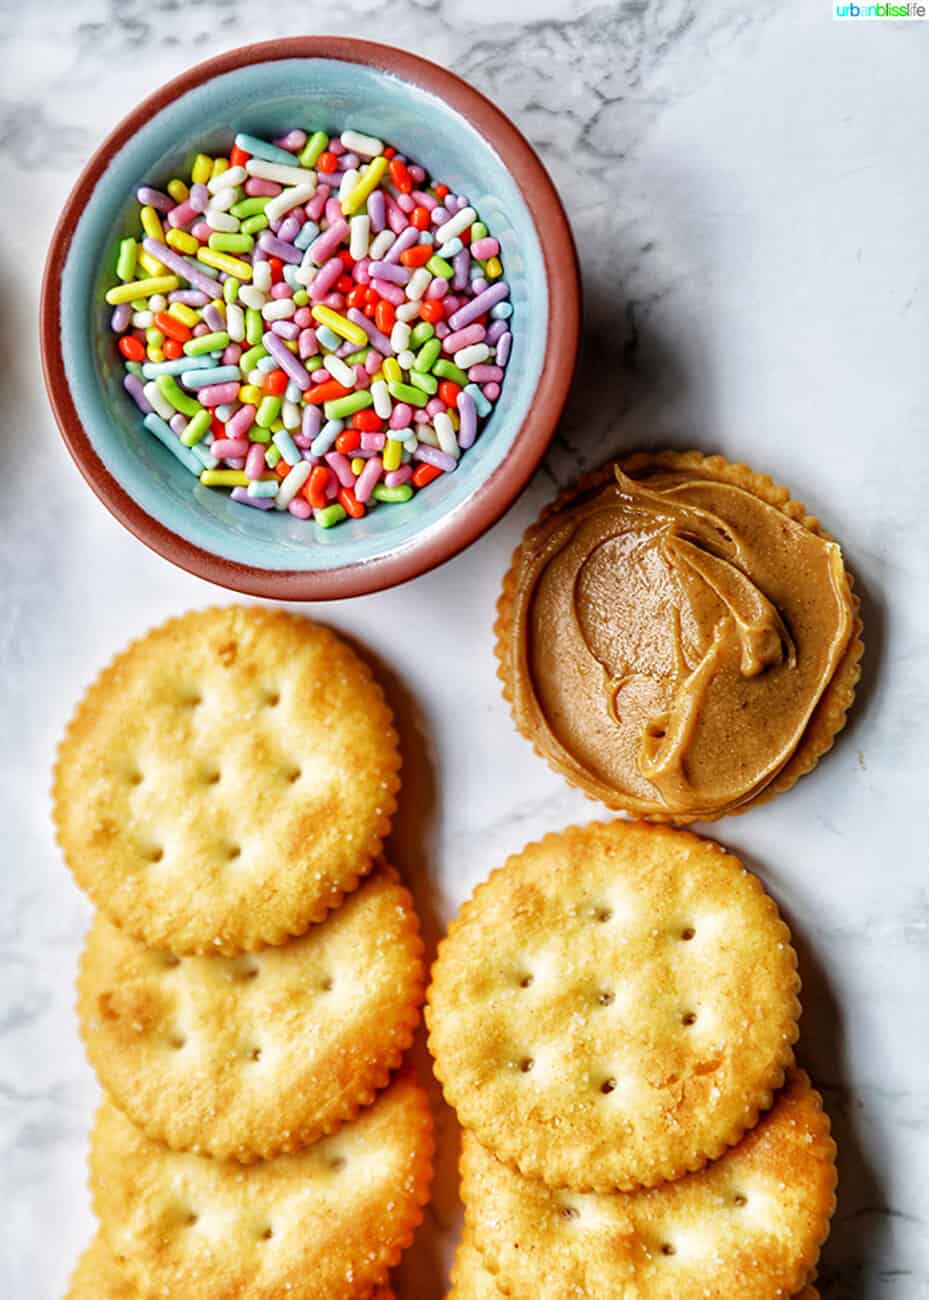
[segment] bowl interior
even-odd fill
[[[424,89],[380,69],[337,59],[305,58],[256,63],[216,77],[175,100],[155,116],[112,157],[81,216],[66,261],[61,284],[63,360],[78,414],[94,449],[110,473],[148,514],[189,542],[229,560],[271,570],[321,570],[359,563],[404,548],[459,510],[504,460],[528,412],[543,366],[549,306],[542,252],[534,223],[517,183],[489,142],[454,109]],[[454,474],[443,476],[406,504],[379,507],[328,532],[283,513],[254,511],[233,503],[225,492],[202,487],[141,425],[141,416],[122,388],[123,368],[110,331],[104,293],[113,284],[118,240],[138,231],[135,191],[142,182],[163,186],[173,175],[187,175],[195,152],[227,152],[234,131],[243,130],[268,138],[294,127],[333,132],[349,126],[392,143],[457,192],[466,194],[501,245],[506,275],[511,288],[513,346],[501,397],[475,444]]]

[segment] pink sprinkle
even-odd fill
[[[318,303],[329,293],[342,273],[343,269],[343,264],[340,258],[334,256],[329,258],[316,274],[309,288],[310,297],[312,301]]]
[[[233,365],[239,362],[242,352],[241,346],[237,343],[230,343],[222,354],[222,365]]]
[[[214,439],[210,448],[211,454],[221,459],[246,457],[250,449],[250,445],[247,439]]]
[[[299,129],[292,129],[285,135],[271,141],[276,147],[281,148],[289,152],[296,153],[300,151],[306,143],[307,137],[305,132]]]
[[[249,197],[274,197],[282,192],[282,187],[274,182],[254,177],[249,177],[244,186],[245,192]]]
[[[200,337],[210,332],[209,327],[202,321],[193,327],[192,333],[194,337]]]
[[[449,335],[450,330],[445,320],[441,320],[435,324],[435,334],[439,339],[444,340]]]
[[[441,277],[434,277],[428,287],[425,295],[427,299],[432,300],[442,299],[448,294],[449,288],[448,280]]]
[[[325,217],[330,226],[342,219],[342,212],[339,200],[335,197],[330,197],[327,201],[325,209]]]
[[[297,309],[293,318],[294,322],[300,330],[312,328],[313,322],[313,318],[310,309],[305,306]]]
[[[433,418],[438,414],[446,411],[446,404],[440,399],[436,397],[430,399],[425,408],[428,415]]]
[[[293,297],[293,291],[291,287],[287,282],[282,280],[272,285],[270,292],[272,299],[281,299]]]
[[[301,360],[305,360],[317,353],[318,348],[315,330],[308,328],[301,331],[298,341],[298,354]]]
[[[354,487],[355,477],[352,473],[349,460],[344,454],[337,452],[327,453],[324,458],[337,477],[340,484],[344,487]]]
[[[497,256],[500,250],[499,242],[494,238],[489,236],[472,242],[470,247],[472,256],[481,261]]]
[[[409,164],[408,169],[415,184],[420,184],[425,180],[426,174],[424,169],[419,164]]]
[[[266,464],[264,446],[259,443],[252,443],[246,456],[245,471],[247,477],[253,481],[260,479],[265,470]]]
[[[287,508],[292,515],[302,520],[306,520],[310,518],[312,510],[308,502],[300,496],[297,496],[292,499]]]
[[[245,461],[244,458],[236,458],[232,457],[227,459],[225,463],[228,468],[239,470],[244,470]]]
[[[232,382],[209,385],[198,390],[197,397],[202,406],[213,407],[235,401],[238,395],[239,385],[238,381],[230,381]]]
[[[331,379],[331,377],[328,370],[321,366],[320,368],[312,372],[310,377],[314,384],[318,384],[326,382]]]
[[[372,286],[381,298],[385,298],[395,306],[403,304],[405,300],[405,295],[404,291],[401,287],[380,279],[374,278],[371,282]]]
[[[438,200],[431,195],[423,191],[415,190],[411,195],[415,205],[426,207],[430,212],[438,206]]]
[[[484,327],[478,324],[473,324],[449,334],[443,339],[443,351],[447,354],[452,355],[461,349],[483,341],[486,333]]]
[[[365,369],[369,376],[375,375],[383,362],[384,358],[377,350],[373,349],[368,353],[364,363]]]
[[[469,380],[479,384],[483,383],[498,382],[502,380],[505,372],[498,366],[490,364],[479,364],[471,367],[467,372]]]
[[[325,490],[326,499],[330,501],[337,497],[340,485],[338,480],[334,474],[330,474]]]
[[[167,222],[172,228],[179,229],[190,224],[197,214],[196,210],[189,201],[184,201],[173,208],[167,215]]]
[[[383,433],[367,432],[362,432],[360,442],[361,448],[367,451],[380,451],[385,447],[386,438]]]
[[[356,499],[363,504],[368,501],[374,488],[381,476],[383,469],[383,461],[378,455],[369,460],[356,481],[354,490]]]
[[[482,390],[483,394],[488,401],[495,402],[499,397],[501,389],[499,383],[494,382],[483,385]]]
[[[346,151],[346,147],[342,144],[341,140],[337,138],[334,138],[329,141],[328,150],[333,156],[338,157],[342,156]]]
[[[330,293],[322,300],[322,304],[340,312],[345,308],[345,299],[343,295],[339,293]]]
[[[413,410],[408,404],[400,402],[394,405],[389,420],[389,427],[392,429],[400,429],[409,427],[413,416]]]
[[[212,229],[206,222],[198,221],[191,228],[190,232],[201,243],[208,243],[209,237],[214,233]]]
[[[385,476],[385,483],[387,487],[399,486],[409,481],[412,477],[412,470],[409,465],[404,465],[396,470],[388,472]]]
[[[331,192],[330,186],[323,184],[318,186],[317,192],[306,208],[307,217],[311,220],[315,222],[319,220]]]
[[[370,263],[370,258],[364,257],[357,262],[352,270],[352,277],[356,283],[366,285],[370,282],[370,273],[369,269]]]
[[[357,364],[354,366],[355,382],[356,389],[366,389],[370,387],[372,377],[362,364]]]
[[[416,424],[424,424],[429,423],[430,418],[424,409],[419,409],[414,412],[413,421]]]
[[[231,437],[238,439],[244,437],[253,425],[256,415],[256,406],[249,404],[245,404],[228,421],[226,427],[227,434]]]
[[[411,195],[401,194],[396,197],[396,201],[397,205],[404,213],[409,214],[414,210],[416,203]]]

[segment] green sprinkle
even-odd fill
[[[265,444],[270,444],[271,440],[271,433],[269,429],[261,428],[254,424],[249,431],[249,441]]]
[[[147,299],[135,299],[131,301],[130,305],[133,312],[143,312],[149,310],[148,301]]]
[[[257,196],[243,199],[238,202],[230,209],[231,215],[239,219],[250,218],[257,214],[263,214],[265,208],[270,200],[269,196]]]
[[[471,229],[472,242],[485,238],[489,233],[486,225],[479,221],[472,224]]]
[[[293,301],[296,307],[302,307],[307,305],[309,301],[309,296],[307,290],[301,288],[293,293]]]
[[[246,308],[245,332],[246,340],[253,347],[260,344],[264,331],[264,323],[260,311],[255,308]]]
[[[430,371],[439,357],[441,350],[441,341],[436,338],[431,338],[425,342],[419,351],[414,361],[413,370],[424,375]]]
[[[130,282],[134,279],[137,262],[138,246],[133,238],[125,238],[120,243],[116,272],[119,279],[125,282]]]
[[[250,252],[254,246],[254,241],[249,234],[215,232],[209,236],[208,244],[209,248],[217,251],[233,253]]]
[[[186,355],[193,356],[201,355],[214,351],[223,351],[229,344],[230,340],[227,331],[219,331],[193,338],[183,345],[183,349]]]
[[[313,133],[307,141],[303,149],[298,156],[298,161],[302,167],[312,168],[321,154],[326,148],[329,142],[328,136],[322,130]]]
[[[435,254],[425,265],[434,277],[450,280],[454,274],[454,267],[444,259]]]
[[[246,235],[252,236],[269,227],[269,223],[267,217],[262,213],[258,213],[253,216],[243,221],[241,225],[241,232]]]
[[[267,351],[261,343],[259,343],[249,349],[241,355],[239,363],[240,370],[243,375],[249,374],[255,367],[257,363],[268,355]]]
[[[450,360],[444,358],[436,361],[432,369],[432,373],[442,379],[446,379],[456,383],[462,387],[469,382],[467,374]]]
[[[259,405],[256,417],[256,422],[259,427],[267,429],[271,427],[279,415],[282,404],[282,398],[271,395],[265,395]]]
[[[345,357],[344,359],[348,365],[363,365],[371,350],[370,347],[364,347],[358,351]]]
[[[155,327],[150,327],[146,329],[145,335],[148,346],[152,348],[161,348],[165,341],[165,336],[162,331]]]
[[[428,373],[422,373],[416,370],[412,370],[409,375],[410,383],[431,396],[437,392],[438,386],[438,380],[432,375]]]
[[[224,299],[227,304],[232,304],[236,302],[240,285],[239,280],[233,276],[229,276],[224,283],[223,288],[223,295]]]
[[[411,331],[409,343],[412,348],[418,348],[430,339],[434,337],[435,331],[433,325],[426,321],[421,321]]]
[[[402,503],[410,500],[414,492],[408,483],[392,487],[382,484],[377,484],[373,491],[374,498],[378,501],[388,503]]]
[[[181,436],[181,442],[186,446],[191,447],[198,443],[210,429],[211,423],[211,415],[209,411],[201,408],[189,422]]]
[[[281,459],[281,451],[274,445],[270,446],[265,454],[266,463],[269,468],[273,469]],[[267,440],[270,441],[270,433]]]
[[[372,405],[373,400],[369,390],[359,390],[346,396],[325,402],[324,411],[327,420],[340,419],[353,414]]]
[[[192,397],[182,391],[173,377],[168,374],[161,374],[156,379],[156,384],[163,397],[178,411],[191,417],[201,414],[202,409],[199,403]],[[186,442],[188,446],[193,445]]]
[[[420,388],[398,381],[388,381],[388,390],[393,398],[397,401],[418,407],[425,407],[428,401],[428,396]],[[330,416],[327,409],[326,414]]]
[[[317,523],[323,528],[329,528],[339,523],[346,518],[346,512],[342,506],[337,503],[334,503],[324,508],[314,511],[314,516]]]

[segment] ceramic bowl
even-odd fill
[[[306,37],[242,47],[202,63],[161,88],[129,114],[92,157],[67,201],[50,247],[42,293],[41,324],[46,383],[55,416],[69,451],[94,492],[128,529],[160,555],[205,579],[250,594],[297,601],[335,598],[375,591],[407,580],[457,554],[491,526],[519,494],[542,457],[560,415],[572,377],[579,335],[579,279],[570,228],[553,185],[531,146],[499,110],[457,76],[406,51],[350,39]],[[118,241],[137,230],[136,188],[142,183],[163,184],[174,174],[188,174],[193,153],[226,151],[234,129],[270,138],[294,126],[335,131],[349,126],[389,140],[470,199],[498,239],[511,289],[513,347],[500,399],[473,448],[462,457],[459,467],[401,505],[383,506],[328,531],[284,513],[252,511],[233,503],[225,493],[203,487],[141,426],[141,417],[122,387],[123,368],[110,331],[104,293],[112,283]]]

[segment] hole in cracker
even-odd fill
[[[597,995],[597,1001],[599,1005],[604,1006],[612,1005],[615,1001],[615,993],[604,990]]]
[[[691,941],[695,936],[695,929],[692,927],[685,927],[682,931],[680,937],[682,941]]]
[[[271,1226],[269,1225],[261,1232],[259,1239],[263,1241],[267,1241],[271,1240],[274,1234]]]
[[[229,861],[233,861],[239,858],[242,852],[241,846],[237,844],[230,844],[227,848],[227,858]]]
[[[264,702],[266,707],[274,708],[278,706],[281,699],[280,692],[275,690],[270,690],[266,692]]]
[[[530,1057],[523,1057],[518,1063],[518,1069],[523,1073],[529,1073],[534,1067],[535,1061]]]
[[[322,992],[331,992],[334,986],[334,980],[330,975],[322,979],[319,987]]]
[[[604,1095],[608,1095],[615,1091],[617,1084],[615,1078],[608,1078],[600,1084],[600,1092]]]
[[[595,920],[600,923],[608,922],[612,917],[613,914],[611,909],[607,907],[599,907],[594,910],[593,915]]]
[[[736,1194],[733,1200],[734,1205],[739,1208],[744,1208],[747,1204],[747,1197],[743,1194]]]
[[[204,778],[206,784],[211,786],[219,783],[221,778],[221,773],[219,769],[210,769],[205,773]]]
[[[171,1047],[175,1050],[181,1050],[186,1044],[186,1037],[178,1031],[170,1036],[169,1041]]]
[[[182,704],[190,708],[195,708],[202,704],[203,700],[202,694],[198,692],[191,692],[182,697]]]
[[[130,773],[128,778],[131,785],[133,786],[137,786],[141,784],[143,780],[143,772],[135,770]]]
[[[531,987],[534,982],[534,976],[530,973],[526,973],[521,978],[519,982],[519,988],[526,989]]]
[[[193,1227],[198,1221],[199,1216],[193,1211],[189,1211],[184,1218],[184,1226]]]
[[[164,849],[159,846],[155,846],[148,849],[145,854],[145,857],[148,862],[155,864],[160,863],[164,857]]]
[[[576,1207],[569,1205],[565,1205],[560,1208],[559,1214],[562,1218],[568,1220],[577,1220],[580,1216],[579,1211]]]
[[[329,1168],[336,1172],[342,1171],[346,1166],[346,1159],[342,1156],[333,1156],[329,1162]]]
[[[163,953],[163,963],[166,969],[171,969],[175,968],[181,964],[181,959],[173,953]]]
[[[251,1061],[256,1063],[261,1061],[262,1057],[262,1050],[258,1047],[254,1047],[249,1054],[249,1058]]]
[[[296,783],[300,779],[302,772],[299,767],[294,767],[287,770],[286,775],[288,781],[292,784]]]
[[[673,1256],[676,1254],[676,1250],[672,1243],[664,1243],[660,1248],[662,1256]]]
[[[695,1024],[697,1020],[697,1014],[691,1011],[683,1014],[681,1018],[681,1022],[685,1027],[689,1027]]]

